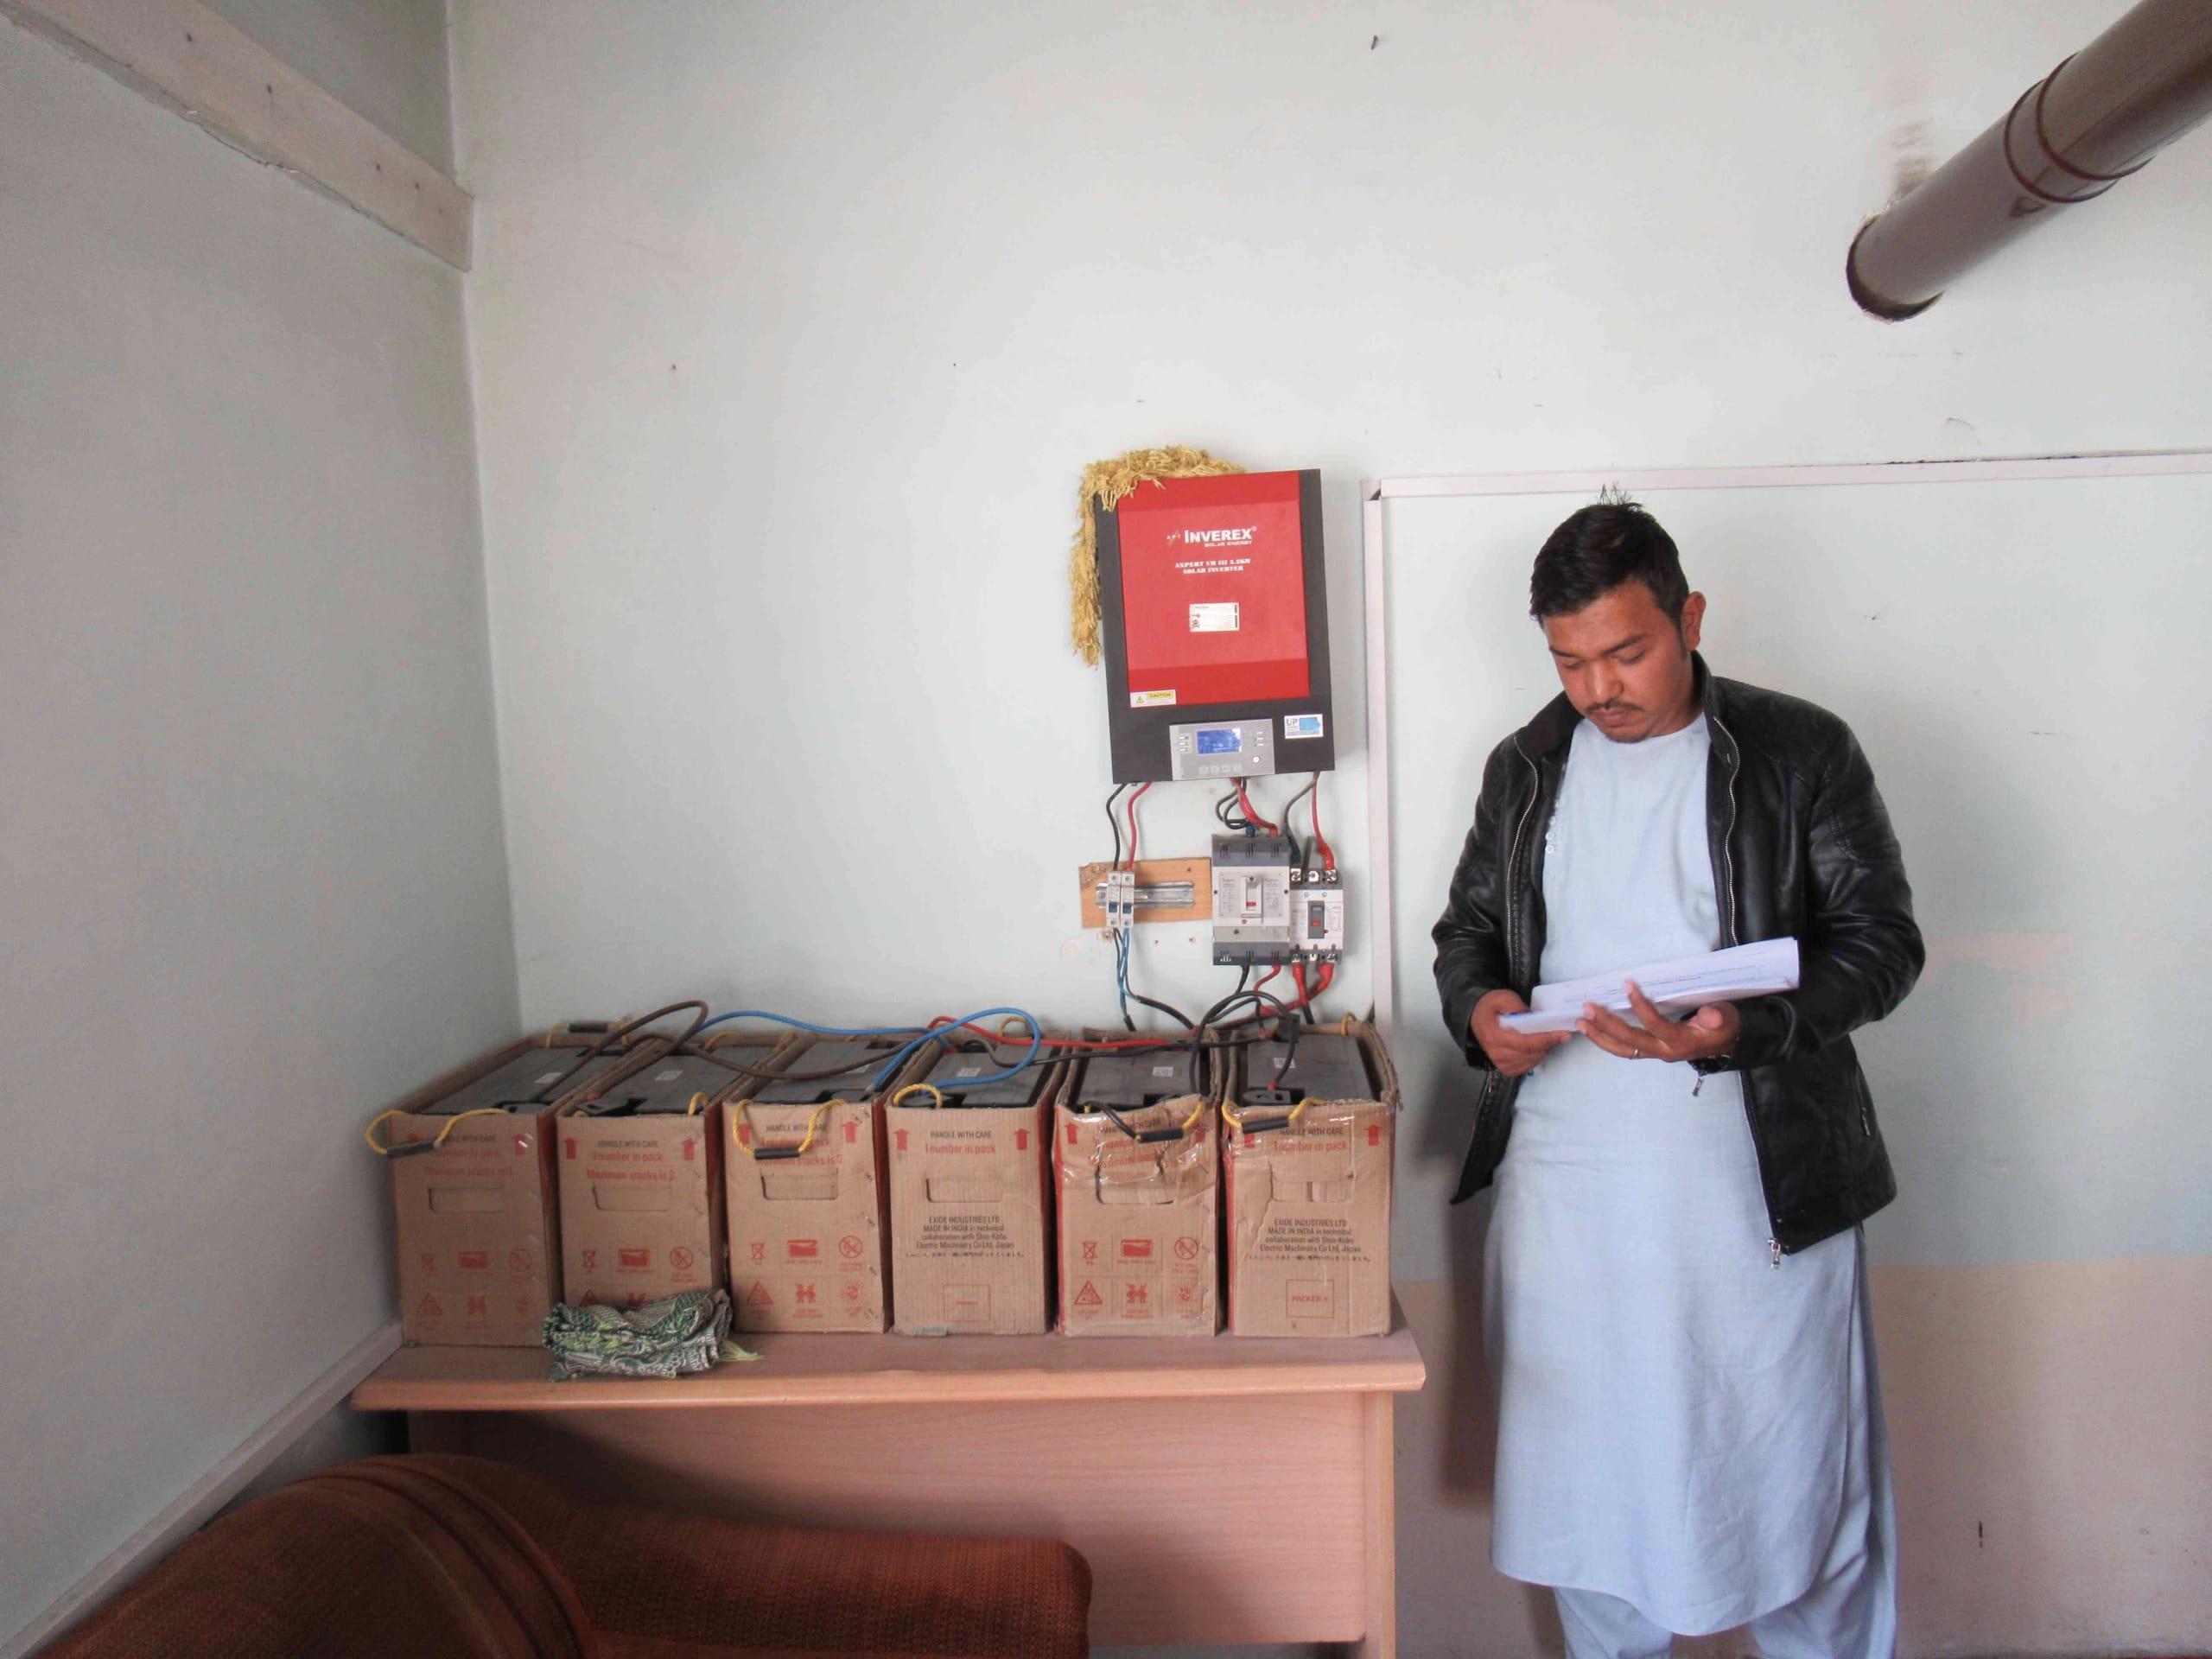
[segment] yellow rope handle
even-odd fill
[[[1312,1102],[1309,1097],[1299,1102],[1290,1109],[1283,1128],[1294,1127]],[[1242,1130],[1243,1120],[1231,1107],[1228,1100],[1224,1098],[1220,1107],[1221,1115],[1233,1128]]]
[[[374,1137],[377,1128],[389,1118],[409,1115],[400,1109],[391,1109],[378,1115],[364,1130],[365,1142],[376,1155],[389,1159],[397,1148],[390,1144],[380,1145]],[[431,1152],[442,1149],[454,1127],[465,1118],[487,1114],[505,1115],[505,1109],[500,1107],[482,1107],[451,1116],[431,1143]]]
[[[855,1103],[841,1097],[837,1097],[819,1104],[809,1116],[805,1134],[796,1149],[789,1155],[794,1158],[803,1157],[815,1141],[821,1119],[835,1107]],[[747,1102],[737,1102],[731,1115],[731,1139],[747,1157],[757,1160],[759,1154],[741,1135]]]
[[[943,1091],[935,1085],[925,1082],[918,1082],[905,1086],[893,1096],[889,1104],[894,1107],[900,1105],[908,1096],[918,1092],[925,1092],[933,1096],[933,1107],[942,1109],[945,1103]]]
[[[1181,1122],[1177,1129],[1179,1136],[1186,1135],[1197,1126],[1205,1115],[1207,1105],[1204,1095],[1200,1094],[1193,1096],[1197,1103],[1192,1113]],[[1078,1117],[1105,1119],[1107,1115],[1103,1109],[1093,1108],[1087,1110],[1080,1105],[1071,1105],[1068,1109]],[[1139,1110],[1151,1109],[1140,1107]]]
[[[697,1115],[702,1108],[710,1103],[707,1094],[703,1090],[695,1093],[687,1105],[685,1116],[690,1116]]]
[[[1340,1034],[1350,1036],[1354,1034],[1354,1018],[1348,1013],[1341,1017],[1339,1027]]]

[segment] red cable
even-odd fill
[[[1127,815],[1129,831],[1129,849],[1127,868],[1133,874],[1136,870],[1138,846],[1138,822],[1136,813],[1136,803],[1153,785],[1148,781],[1140,785],[1128,798]]]
[[[1291,964],[1292,979],[1298,988],[1298,996],[1284,1004],[1288,1008],[1301,1010],[1308,1008],[1313,1001],[1325,992],[1333,980],[1334,963],[1325,962],[1317,964],[1317,977],[1309,989],[1305,976],[1306,963],[1301,959]],[[1271,969],[1269,974],[1254,985],[1255,990],[1279,969]]]
[[[1165,1040],[1157,1035],[1138,1035],[1128,1037],[1092,1039],[1046,1037],[1039,1039],[1042,1046],[1058,1049],[1103,1050],[1126,1047],[1159,1047]],[[1030,1039],[1027,1033],[1008,1037],[969,1022],[956,1024],[950,1016],[937,1016],[926,1029],[934,1032],[969,1031],[998,1047],[1016,1048],[1026,1046]]]
[[[1319,818],[1318,775],[1310,797],[1313,841],[1321,853],[1325,872],[1335,873],[1336,866],[1332,850],[1322,833]]]
[[[1328,989],[1333,980],[1335,963],[1325,962],[1319,964],[1317,980],[1307,997],[1306,1001],[1310,1012],[1313,1003]]]
[[[1260,817],[1249,798],[1244,781],[1240,779],[1236,784],[1236,791],[1240,807],[1248,820],[1269,835],[1278,834],[1278,825]]]

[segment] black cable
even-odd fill
[[[1192,1022],[1188,1016],[1171,1006],[1132,991],[1128,993],[1133,1000],[1141,1005],[1173,1019],[1187,1029],[1192,1028]]]
[[[1317,787],[1319,773],[1313,773],[1306,786],[1293,795],[1285,804],[1281,812],[1281,834],[1291,842],[1294,863],[1303,876],[1307,868],[1307,850],[1293,829],[1293,815],[1296,805]]]
[[[1116,932],[1116,947],[1117,957],[1116,979],[1118,1006],[1126,1029],[1133,1033],[1137,1029],[1129,1009],[1129,992],[1127,982],[1128,961],[1132,942],[1127,932]]]
[[[886,1039],[886,1046],[852,1064],[834,1068],[804,1071],[776,1071],[746,1066],[721,1052],[701,1047],[682,1046],[682,1052],[706,1059],[746,1077],[767,1081],[791,1082],[815,1082],[842,1077],[877,1067],[899,1045],[895,1039]],[[912,1034],[919,1036],[923,1029],[916,1027]]]
[[[1232,993],[1210,1007],[1196,1026],[1191,1046],[1194,1053],[1205,1046],[1205,1033],[1217,1020],[1249,1001],[1257,1009],[1262,1003],[1274,1008],[1279,1038],[1282,1035],[1286,1021],[1288,1026],[1288,1045],[1282,1060],[1277,1068],[1276,1084],[1287,1073],[1294,1056],[1302,1022],[1296,1011],[1267,991],[1245,989]],[[1255,1016],[1254,1024],[1265,1016]]]
[[[1195,1045],[1188,1037],[1162,1035],[1153,1040],[1136,1043],[1111,1042],[1095,1048],[1076,1046],[1057,1051],[1048,1048],[1033,1064],[1048,1065],[1060,1058],[1096,1059],[1109,1056],[1126,1057],[1221,1052],[1244,1046],[1252,1039],[1249,1037],[1217,1037]],[[947,1048],[953,1052],[986,1054],[1001,1067],[1014,1063],[1027,1045],[1019,1039],[1011,1041],[969,1036],[947,1041]]]
[[[674,1046],[681,1047],[705,1024],[710,1012],[703,1001],[684,1000],[610,1027],[562,1073],[535,1093],[527,1103],[543,1103],[594,1058],[611,1046],[627,1039],[632,1033],[662,1019],[688,1008],[697,1011],[691,1025],[675,1041]]]
[[[1192,1028],[1192,1022],[1189,1017],[1173,1007],[1144,995],[1127,987],[1127,971],[1125,967],[1120,977],[1121,983],[1125,989],[1128,997],[1142,1006],[1168,1016],[1187,1029]]]
[[[1128,969],[1133,959],[1133,930],[1116,929],[1116,982],[1120,1009],[1126,1030],[1137,1030],[1128,1006],[1131,1001],[1173,1019],[1187,1029],[1192,1025],[1188,1016],[1171,1006],[1144,995],[1128,987]],[[1111,819],[1113,801],[1127,785],[1120,785],[1109,799],[1108,810]],[[1120,862],[1118,829],[1116,825],[1116,861],[1117,868]]]
[[[1247,990],[1254,964],[1248,961],[1240,966],[1237,982],[1230,995],[1240,996]],[[1244,1039],[1236,1039],[1216,1045],[1192,1044],[1192,1052],[1210,1055],[1216,1046],[1225,1050],[1235,1043]],[[1202,1081],[1211,1083],[1210,1076]],[[1207,1071],[1211,1071],[1209,1065]]]
[[[1112,868],[1120,868],[1122,860],[1121,826],[1115,808],[1122,794],[1128,786],[1125,783],[1116,785],[1109,797],[1105,805],[1105,810],[1112,831],[1114,853]]]
[[[1128,1007],[1126,984],[1126,955],[1128,941],[1126,931],[1117,928],[1113,930],[1116,956],[1116,983],[1120,1010],[1126,1028],[1134,1033],[1135,1027]],[[1104,809],[1109,820],[1113,839],[1113,862],[1109,868],[1118,870],[1122,864],[1121,823],[1115,807],[1128,785],[1118,783],[1108,798]]]

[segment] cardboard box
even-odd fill
[[[833,1077],[775,1080],[747,1078],[725,1096],[730,1283],[741,1332],[880,1332],[891,1307],[886,1262],[889,1221],[884,1124],[874,1075],[901,1046],[898,1039],[798,1039],[776,1047],[765,1041],[751,1042],[738,1057],[749,1065],[777,1072],[817,1072],[851,1060],[859,1065]]]
[[[1240,1052],[1236,1096],[1224,1107],[1224,1179],[1226,1190],[1229,1329],[1237,1336],[1359,1336],[1387,1333],[1391,1318],[1390,1225],[1392,1163],[1399,1093],[1394,1066],[1373,1027],[1354,1022],[1350,1032],[1309,1031],[1300,1039],[1289,1073],[1277,1079],[1280,1045],[1258,1042]],[[1279,1084],[1292,1098],[1269,1104],[1250,1093]]]
[[[565,1300],[572,1303],[632,1306],[682,1292],[725,1285],[723,1145],[714,1103],[739,1077],[709,1053],[654,1043],[632,1066],[595,1083],[563,1105],[556,1117],[558,1189]]]
[[[1058,1196],[1058,1329],[1066,1335],[1213,1336],[1218,1326],[1218,1149],[1214,1091],[1208,1089],[1192,1055],[1155,1052],[1079,1058],[1063,1069],[1055,1093],[1054,1163]]]
[[[536,1346],[544,1317],[562,1294],[560,1236],[550,1116],[558,1106],[638,1063],[638,1052],[624,1049],[590,1059],[571,1077],[562,1077],[591,1046],[589,1037],[550,1033],[548,1038],[521,1040],[438,1080],[400,1103],[382,1130],[391,1146],[428,1145],[448,1130],[442,1147],[388,1159],[397,1224],[397,1276],[404,1339],[418,1344]],[[541,1104],[533,1097],[550,1088],[558,1090]]]
[[[1025,1044],[988,1048],[979,1041],[969,1051],[925,1048],[902,1074],[884,1113],[890,1146],[893,1329],[903,1334],[1043,1334],[1049,1329],[1052,1213],[1048,1174],[1053,1065],[1043,1059],[1003,1083],[968,1087],[966,1079],[989,1076],[1020,1058]]]

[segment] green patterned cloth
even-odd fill
[[[542,1343],[555,1357],[550,1380],[563,1381],[587,1375],[665,1378],[704,1371],[721,1363],[753,1360],[758,1357],[728,1339],[733,1312],[725,1291],[687,1291],[626,1311],[606,1306],[556,1305],[543,1322]]]

